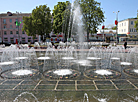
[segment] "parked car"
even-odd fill
[[[6,42],[1,43],[3,42],[0,43],[1,44],[5,44],[5,46],[10,46],[11,44],[12,43]]]

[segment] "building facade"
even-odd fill
[[[138,18],[129,18],[118,22],[118,34],[126,34],[129,41],[130,40],[138,40],[138,33],[135,27],[134,28],[135,22],[137,19]]]
[[[14,43],[16,43],[16,38],[19,42],[20,40],[20,43],[26,43],[30,42],[34,43],[33,42],[32,36],[27,36],[26,32],[22,31],[23,23],[23,16],[28,16],[32,14],[30,13],[17,13],[19,14],[15,13],[7,12],[8,13],[4,13],[0,14],[0,41]],[[17,21],[22,23],[20,24],[19,28],[18,30],[18,25],[17,27],[15,22]],[[35,41],[38,41],[39,37],[38,35],[35,39]]]

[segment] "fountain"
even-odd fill
[[[25,48],[19,47],[19,48],[15,45],[13,45],[8,48],[4,50],[3,51],[1,59],[1,64],[0,62],[1,70],[1,77],[3,78],[14,79],[23,78],[29,76],[33,76],[39,73],[39,66],[38,66],[35,52],[33,48],[29,49],[30,48]]]
[[[89,42],[89,43],[85,42],[85,32],[83,28],[82,15],[81,17],[80,7],[76,7],[76,9],[72,9],[72,13],[73,21],[72,30],[71,32],[78,37],[78,42],[68,42],[66,43],[60,42],[56,50],[51,43],[44,43],[47,45],[47,49],[42,50],[39,43],[35,43],[35,47],[39,48],[39,50],[37,49],[25,47],[25,48],[20,46],[18,47],[13,45],[8,48],[3,50],[0,64],[1,72],[0,85],[1,99],[10,97],[8,101],[13,98],[14,102],[23,101],[49,102],[52,100],[55,102],[66,101],[73,101],[80,102],[78,101],[86,102],[90,102],[94,100],[99,102],[112,101],[116,102],[121,100],[122,101],[127,101],[125,100],[131,101],[131,97],[132,98],[137,101],[138,77],[138,70],[137,66],[138,58],[138,48],[134,47],[126,50],[123,48],[118,46],[116,47],[110,46],[106,48],[102,47],[102,43],[94,42],[93,43]]]

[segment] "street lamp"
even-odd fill
[[[16,25],[18,28],[18,37],[19,41],[18,39],[18,45],[20,42],[20,38],[19,31],[19,27],[21,22],[19,22],[19,12],[16,11],[17,17]],[[21,13],[21,12],[20,11],[20,13]]]
[[[103,31],[103,43],[104,41],[104,27],[105,29],[104,23],[102,27]]]
[[[114,12],[113,10],[113,13],[116,13],[116,18],[115,22],[116,28],[116,44],[118,44],[117,34],[118,24],[118,13],[121,11]]]

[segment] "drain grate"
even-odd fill
[[[16,79],[14,80],[8,79],[4,80],[0,80],[0,90],[39,90],[56,91],[88,91],[105,90],[137,90],[138,88],[138,80],[134,79],[135,80],[131,79],[129,80],[123,79],[125,80],[120,79],[112,80],[54,80],[56,81],[51,80],[45,81],[47,80],[40,80],[36,82],[35,80],[35,82],[32,80],[28,80]]]

